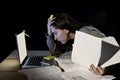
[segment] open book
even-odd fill
[[[88,70],[89,69],[83,66],[84,65],[79,65],[73,62],[72,61],[70,56],[68,55],[63,56],[65,57],[55,58],[55,59],[58,63],[61,68],[64,69],[64,72],[63,72],[59,74],[64,75],[65,80],[111,80],[115,78],[114,76],[110,75],[106,75],[102,76],[96,75]],[[68,52],[69,53],[72,51]]]
[[[73,65],[69,66],[68,67],[70,71],[66,70],[68,71],[65,70],[65,72],[62,72],[59,67],[55,66],[51,66],[41,67],[26,69],[21,70],[17,71],[23,73],[28,77],[28,80],[103,80],[104,77],[106,80],[108,79],[111,80],[116,77],[109,75],[103,76],[99,76],[92,73],[83,67],[79,67],[77,66],[75,70],[75,64],[74,66],[74,70],[70,70],[70,67]],[[63,64],[61,67],[65,68],[63,67],[66,66],[66,64]],[[71,69],[73,69],[72,67]]]
[[[96,37],[86,33],[78,31],[76,31],[74,43],[73,46],[72,55],[71,59],[72,57],[72,62],[73,62],[79,65],[82,65],[89,68],[90,64],[94,64],[95,66],[99,66],[98,65],[104,68],[105,67],[118,63],[120,63],[120,48],[117,42],[114,37],[110,36],[103,38]]]

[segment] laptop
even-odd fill
[[[22,32],[18,34],[16,34],[17,47],[18,49],[19,59],[20,67],[25,68],[30,68],[43,66],[47,66],[50,64],[43,62],[43,57],[51,54],[50,53],[49,51],[36,51],[30,50],[32,51],[27,50],[25,36],[25,31]],[[30,53],[32,54],[27,54]]]

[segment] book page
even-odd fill
[[[91,72],[87,72],[87,71],[83,69],[84,70],[80,69],[82,70],[77,70],[69,72],[64,72],[60,74],[65,80],[99,80],[103,77],[101,76],[96,75],[89,73]]]
[[[93,74],[92,74],[89,72],[82,70],[76,70],[74,71],[68,72],[64,72],[53,74],[48,74],[47,77],[43,77],[41,76],[34,79],[35,80],[99,80],[103,79],[112,80],[114,77],[110,75],[102,76],[97,75]]]
[[[60,68],[64,69],[65,72],[68,72],[78,70],[80,69],[80,65],[73,63],[70,58],[55,58],[55,59],[58,63],[60,67]]]
[[[56,73],[59,74],[59,78],[61,76],[63,79],[60,80],[96,80],[107,79],[111,80],[115,77],[111,75],[109,75],[101,76],[93,74],[93,73],[88,70],[89,69],[81,65],[78,65],[72,62],[70,58],[65,59],[65,57],[61,58],[57,58],[54,60],[58,61],[58,62],[61,68],[62,67],[63,68],[65,72],[60,73]]]
[[[120,48],[119,45],[116,40],[113,36],[108,36],[110,37],[103,38],[102,40],[109,44],[109,46],[107,47],[102,46],[104,47],[102,48],[106,50],[102,51],[105,52],[103,54],[105,54],[104,57],[105,55],[104,59],[102,58],[102,53],[101,56],[102,61],[103,60],[104,60],[106,56],[106,59],[108,57],[112,54],[111,58],[108,60],[107,60],[103,62],[105,63],[100,66],[104,68],[105,67],[109,67],[107,66],[113,65],[119,63],[120,63],[120,59],[119,61],[120,55],[120,50],[119,52]],[[110,45],[110,44],[111,44],[112,45]],[[106,48],[107,49],[105,49],[105,48]]]
[[[73,62],[72,63],[71,56],[72,51],[67,51],[69,52],[65,52],[62,56],[58,57],[55,57],[54,60],[57,61],[58,64],[60,68],[64,69],[65,72],[68,72],[77,70],[81,69],[80,65],[76,64]],[[82,65],[81,64],[81,66],[82,66]],[[87,67],[87,69],[88,69],[88,68]]]
[[[104,80],[102,79],[112,80],[114,77],[110,75],[102,76],[97,75],[93,74],[90,73],[92,72],[88,72],[88,71],[81,68],[81,70],[77,70],[68,72],[63,72],[52,74],[53,73],[49,74],[46,74],[46,77],[42,76],[40,76],[33,79],[36,80],[102,80],[100,79]]]
[[[33,80],[67,80],[64,78],[65,76],[60,75],[64,72],[61,72],[61,73],[51,73],[51,74],[47,74],[44,76],[41,75],[41,76],[36,77]],[[67,79],[68,80],[68,79]]]
[[[113,45],[118,46],[119,46],[118,42],[116,40],[113,36],[107,36],[109,37],[102,38],[102,40]]]
[[[84,32],[76,31],[75,38],[73,46],[72,55],[72,61],[77,64],[81,65],[85,65],[83,66],[88,67],[92,64],[95,64],[93,65],[97,66],[100,58],[101,52],[100,54],[101,50],[101,41],[102,39],[85,33]]]
[[[35,80],[35,78],[39,77],[44,78],[48,77],[49,74],[54,74],[62,72],[61,71],[59,67],[55,66],[45,66],[47,67],[42,67],[32,68],[19,70],[18,72],[22,72],[22,73],[26,74],[26,75],[28,78],[28,80]]]
[[[99,65],[103,67],[106,67],[120,62],[119,57],[120,59],[120,52],[117,51],[120,49],[119,45],[114,37],[110,36],[104,38],[100,38],[84,33],[85,32],[76,31],[75,38],[73,46],[72,54],[71,59],[72,57],[72,62],[76,63],[74,64],[82,65],[88,68],[89,68],[90,63],[91,64],[93,64],[97,67]]]
[[[77,70],[66,72],[55,73],[47,74],[44,76],[39,76],[33,79],[36,80],[99,80],[103,77],[101,76],[96,75],[94,74],[90,74],[92,73],[88,71],[84,68],[82,66],[80,70]]]
[[[100,60],[99,63],[100,66],[104,64],[104,62],[105,64],[107,60],[108,61],[112,59],[113,60],[112,56],[113,57],[114,57],[120,48],[120,47],[116,46],[106,42],[102,41],[101,54]],[[115,63],[117,62],[115,60],[114,63],[111,62],[111,64],[109,62],[109,65],[111,65]],[[117,63],[119,61],[118,59]],[[107,64],[106,66],[108,66]],[[119,56],[119,58],[120,58],[120,57]],[[104,67],[105,67],[105,66],[104,65]]]
[[[101,66],[102,68],[115,64],[120,63],[120,49],[112,58],[107,61]]]

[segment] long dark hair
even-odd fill
[[[54,22],[50,25],[53,25],[55,28],[60,29],[68,29],[70,33],[71,32],[75,33],[75,31],[80,29],[83,25],[78,22],[71,17],[71,16],[66,13],[60,13],[58,14],[54,14],[55,20],[54,18]]]

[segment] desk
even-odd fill
[[[19,60],[18,51],[17,50],[13,50],[13,52],[5,59],[0,63],[0,80],[2,79],[3,80],[7,80],[8,78],[7,77],[15,76],[19,76],[23,75],[24,78],[25,76],[26,75],[17,72],[20,68]],[[36,55],[36,54],[45,56],[46,55],[48,55],[48,53],[45,54],[45,51],[44,51],[44,54],[38,54],[42,52],[43,52],[43,51],[42,51],[28,50],[28,55]],[[19,79],[23,80],[27,80],[22,78],[22,77]],[[4,79],[5,76],[7,79]],[[8,79],[11,80],[13,79]]]
[[[20,68],[18,57],[17,50],[14,50],[11,54],[0,63],[0,71],[4,72],[3,71],[5,72],[6,71],[13,71],[11,72],[19,70],[19,66]]]

